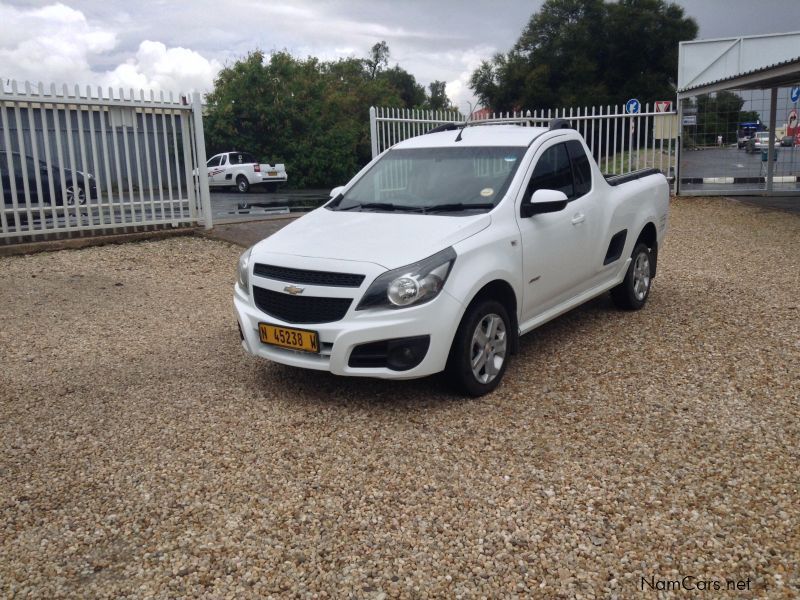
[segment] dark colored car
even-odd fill
[[[93,175],[79,171],[75,171],[75,182],[70,168],[62,169],[53,163],[48,171],[45,161],[35,161],[32,157],[0,149],[0,177],[2,181],[3,194],[5,206],[12,205],[11,179],[9,165],[9,155],[13,166],[14,180],[18,204],[23,207],[25,203],[25,191],[22,165],[24,160],[27,173],[28,190],[32,204],[39,204],[40,200],[45,204],[61,206],[85,205],[88,196],[92,198],[97,198],[96,184]],[[41,200],[37,192],[36,175],[37,169],[39,172],[42,194]],[[55,197],[51,197],[50,188],[50,177],[52,177],[53,188]],[[64,191],[61,180],[62,172],[64,180]]]
[[[779,145],[786,147],[791,147],[795,145],[794,136],[787,136],[789,135],[785,136],[781,139],[781,144]]]

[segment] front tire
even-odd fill
[[[248,179],[243,175],[239,175],[236,180],[236,188],[239,193],[245,193],[249,192],[250,186]]]
[[[611,297],[617,307],[626,310],[640,310],[646,302],[650,292],[653,276],[652,270],[653,260],[651,249],[645,244],[640,242],[636,244],[632,255],[632,259],[623,281],[611,290]]]
[[[505,306],[495,300],[483,300],[477,302],[468,309],[461,322],[455,336],[448,361],[447,374],[452,385],[462,393],[475,397],[484,395],[494,390],[500,382],[506,370],[511,351],[511,321]]]

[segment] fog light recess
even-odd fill
[[[356,346],[351,353],[348,363],[349,367],[360,368],[386,368],[396,371],[404,371],[412,369],[421,363],[428,351],[430,344],[430,335],[404,338],[398,338],[363,344]]]

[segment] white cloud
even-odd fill
[[[190,11],[178,3],[162,3],[157,12],[141,3],[129,3],[124,0],[64,0],[41,6],[10,5],[0,1],[0,76],[25,81],[112,88],[182,92],[211,90],[213,80],[224,63],[232,61],[259,47],[268,53],[285,48],[298,57],[315,56],[322,60],[367,56],[373,43],[385,39],[391,48],[390,67],[398,63],[425,85],[434,80],[446,80],[448,96],[464,111],[468,100],[475,101],[468,85],[469,76],[482,58],[492,55],[498,43],[477,37],[465,44],[468,32],[455,22],[443,32],[440,21],[449,11],[443,8],[436,15],[410,10],[382,2],[363,4],[349,0],[332,0],[328,3],[300,0],[287,3],[253,3],[246,0],[193,0]],[[198,20],[198,14],[247,14],[246,20]]]
[[[89,22],[83,12],[58,3],[38,8],[17,8],[0,3],[0,62],[3,66],[1,76],[24,81],[74,84],[131,89],[182,92],[211,90],[215,76],[222,66],[218,60],[208,60],[196,51],[180,47],[168,47],[161,42],[146,40],[140,43],[136,53],[111,70],[94,70],[91,65],[117,48],[119,41],[117,32],[109,26]]]
[[[103,76],[104,84],[114,87],[176,91],[210,90],[213,86],[213,79],[222,66],[219,62],[213,59],[209,61],[197,52],[181,47],[168,48],[161,42],[146,40],[139,45],[136,55]]]
[[[477,109],[477,100],[469,86],[469,80],[474,70],[479,66],[481,61],[491,56],[498,50],[493,46],[482,44],[462,50],[452,50],[433,52],[410,52],[400,57],[400,64],[415,76],[419,81],[428,82],[438,79],[446,81],[446,92],[451,101],[464,113],[469,112],[469,102]]]
[[[446,87],[446,91],[449,98],[467,115],[469,108],[468,102],[472,104],[473,110],[478,109],[477,100],[469,86],[469,82],[472,74],[478,67],[482,61],[491,56],[496,52],[496,48],[484,45],[480,45],[469,49],[460,54],[458,61],[461,65],[462,69],[457,78],[447,82]]]
[[[59,3],[36,9],[20,9],[0,4],[0,64],[4,64],[3,75],[46,82],[53,81],[62,82],[70,75],[84,77],[91,71],[89,60],[93,55],[112,50],[117,45],[117,38],[114,32],[90,25],[82,13]]]

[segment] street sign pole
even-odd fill
[[[630,98],[625,105],[625,111],[629,116],[629,133],[628,156],[628,171],[632,171],[632,159],[633,143],[635,124],[633,115],[638,114],[640,111],[641,104],[637,98]],[[623,158],[623,166],[624,164],[624,156]]]
[[[674,193],[677,197],[680,193],[681,162],[680,162],[682,149],[683,135],[683,107],[684,103],[680,96],[678,96],[677,103],[677,109],[678,113],[677,117],[677,129],[676,148],[675,152],[676,156],[675,161],[675,172]]]
[[[774,166],[773,162],[777,149],[775,146],[775,135],[777,103],[777,87],[771,88],[770,105],[770,113],[768,143],[768,148],[767,161],[768,159],[766,178],[766,192],[770,195],[773,191]]]

